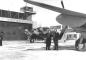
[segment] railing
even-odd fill
[[[17,19],[23,19],[23,20],[27,19],[27,17],[32,15],[33,14],[35,13],[29,12],[25,12],[27,13],[23,12],[25,13],[11,11],[4,10],[0,10],[0,17],[12,18]]]
[[[28,23],[32,24],[33,22],[28,20],[18,19],[8,18],[4,17],[0,17],[0,21],[14,22],[23,23]]]

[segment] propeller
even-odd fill
[[[64,5],[63,0],[61,0],[61,4],[63,9],[64,9]]]

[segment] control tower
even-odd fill
[[[25,34],[24,31],[26,29],[31,30],[32,28],[32,15],[36,13],[33,12],[33,8],[32,7],[26,7],[26,6],[20,9],[24,11],[23,12],[19,12],[4,10],[0,9],[0,32],[4,32],[4,40],[26,40],[27,39]],[[25,9],[27,8],[27,10]]]

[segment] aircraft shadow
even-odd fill
[[[72,50],[77,51],[74,46],[59,46],[58,50]],[[28,50],[35,51],[45,51],[46,49],[46,47],[42,47],[40,48],[36,48],[32,49],[31,48],[29,49],[24,50],[26,51],[30,51]],[[52,46],[49,51],[54,51],[54,48]],[[86,49],[81,50],[84,51],[86,51]]]
[[[59,48],[57,49],[62,50],[75,50],[75,47],[73,46],[67,46],[69,47],[63,46],[59,46]],[[31,48],[33,49],[29,48],[31,49],[26,49],[26,51],[29,50],[46,50],[46,47],[43,47],[39,48],[33,48],[35,49]],[[53,50],[55,48],[51,47],[50,50]]]
[[[59,50],[75,50],[75,47],[73,46],[59,46]]]

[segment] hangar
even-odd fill
[[[0,32],[4,32],[4,40],[26,40],[25,36],[26,38],[26,36],[24,32],[25,29],[31,30],[32,28],[32,15],[36,13],[33,12],[33,8],[31,7],[22,7],[25,9],[26,8],[30,9],[24,12],[17,12],[6,10],[4,10],[0,9]]]

